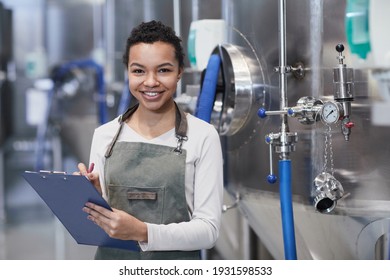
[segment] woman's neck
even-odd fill
[[[157,137],[165,133],[175,127],[176,113],[175,103],[172,103],[172,106],[170,106],[166,109],[158,112],[150,111],[140,106],[134,113],[126,122],[129,126],[139,134],[144,137],[148,139],[152,139]]]

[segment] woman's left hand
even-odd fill
[[[99,226],[112,238],[120,239],[124,240],[147,241],[147,227],[145,223],[139,220],[133,216],[124,211],[113,208],[113,212],[105,208],[88,201],[83,209],[83,211],[89,214],[88,219],[92,221]]]

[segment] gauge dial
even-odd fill
[[[325,102],[322,108],[321,116],[323,120],[327,123],[332,124],[330,123],[335,123],[339,120],[342,115],[342,108],[340,104],[336,102],[332,101],[327,101],[329,102]]]

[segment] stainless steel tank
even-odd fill
[[[390,204],[389,145],[390,127],[376,124],[372,119],[373,103],[379,94],[375,72],[389,70],[363,66],[357,64],[355,55],[351,53],[346,34],[346,1],[297,0],[286,2],[286,51],[287,63],[293,70],[287,76],[288,107],[298,106],[303,97],[324,102],[334,99],[334,68],[338,67],[338,52],[334,47],[339,43],[344,44],[344,63],[353,68],[354,88],[350,117],[354,126],[347,142],[339,124],[332,126],[331,132],[322,121],[314,121],[307,125],[293,117],[288,117],[289,130],[297,134],[296,149],[289,154],[292,164],[292,193],[295,233],[298,259],[379,259],[388,258],[388,235],[390,227]],[[219,129],[224,148],[226,187],[233,199],[238,198],[238,207],[274,259],[284,259],[279,192],[279,184],[269,184],[266,179],[270,172],[269,147],[265,141],[265,135],[279,131],[281,124],[280,117],[276,115],[260,119],[257,112],[262,107],[269,111],[280,111],[279,74],[275,69],[279,64],[278,1],[270,0],[224,0],[223,5],[223,17],[229,25],[228,42],[217,51],[225,53],[224,72],[227,82],[224,93],[225,109],[217,112],[212,121]],[[343,195],[328,212],[315,207],[315,179],[323,170],[325,164],[342,186]],[[273,156],[273,169],[277,169],[278,153]]]
[[[5,8],[3,4],[0,1],[0,146],[5,142],[6,138],[10,136],[11,130],[11,126],[9,122],[7,122],[6,117],[10,112],[10,105],[12,98],[12,91],[10,78],[8,76],[8,68],[13,56],[12,47],[12,10]]]

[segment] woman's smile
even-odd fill
[[[160,94],[162,94],[162,92],[152,91],[141,91],[141,93],[149,97],[155,97]]]

